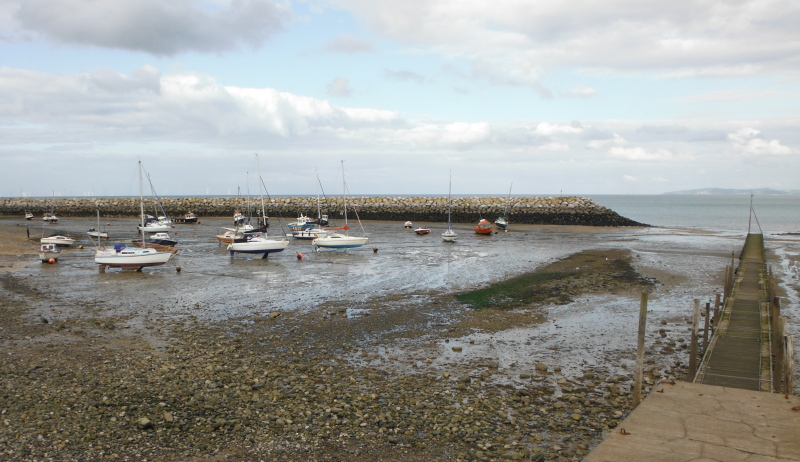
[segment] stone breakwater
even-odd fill
[[[510,223],[608,226],[643,226],[643,224],[623,217],[585,197],[556,197],[531,196],[527,197],[514,197],[508,205]],[[140,211],[138,197],[113,197],[107,198],[86,197],[82,198],[0,198],[0,215],[11,216],[23,216],[27,209],[39,218],[45,212],[54,210],[58,216],[93,216],[98,209],[103,217],[136,217]],[[446,220],[448,209],[447,197],[363,196],[348,199],[348,205],[354,206],[359,217],[364,220],[413,221],[441,222]],[[235,197],[167,197],[162,199],[164,207],[172,217],[178,217],[190,211],[200,216],[231,216],[234,210],[243,208],[243,199]],[[474,223],[481,217],[493,220],[502,215],[506,207],[507,199],[503,197],[457,197],[452,199],[452,221],[456,223]],[[266,200],[267,216],[292,219],[299,214],[316,216],[317,205],[316,197],[276,197]],[[322,206],[323,212],[335,220],[343,216],[343,201],[341,197],[326,198]],[[153,204],[144,207],[153,214]],[[254,207],[259,207],[258,200],[251,201]],[[352,218],[353,212],[348,209],[348,213]]]

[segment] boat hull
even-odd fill
[[[448,230],[441,234],[443,242],[456,242],[457,238],[457,234],[456,233],[451,231],[452,230]]]
[[[360,247],[364,245],[368,242],[368,237],[356,237],[334,233],[332,235],[315,239],[312,241],[312,245],[317,248],[334,249],[339,249],[341,250]]]
[[[147,225],[143,227],[141,226],[136,226],[139,231],[143,231],[148,233],[167,232],[171,230],[172,226],[164,224],[162,225]]]
[[[41,238],[40,243],[43,244],[54,244],[60,247],[70,247],[75,241],[74,239],[63,237],[44,237],[46,238]]]
[[[483,235],[491,235],[493,231],[492,227],[492,223],[485,219],[481,219],[477,225],[474,228],[475,233]]]
[[[140,269],[144,267],[164,265],[173,256],[173,252],[159,252],[152,248],[140,249],[132,249],[126,248],[119,251],[112,249],[105,249],[97,250],[95,256],[95,263],[99,264],[101,269],[108,267],[115,268],[136,268]]]
[[[234,242],[228,245],[228,249],[232,255],[236,253],[255,254],[264,254],[275,253],[283,251],[289,244],[289,240],[257,239],[254,238],[246,242]]]

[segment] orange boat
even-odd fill
[[[493,231],[492,224],[491,222],[485,219],[481,219],[478,224],[474,227],[474,231],[478,234],[491,235]]]

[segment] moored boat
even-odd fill
[[[455,242],[457,239],[457,233],[452,230],[451,219],[451,190],[452,180],[450,175],[449,187],[448,192],[448,226],[447,230],[442,233],[441,237],[444,242]]]
[[[47,237],[40,238],[40,242],[43,244],[52,244],[57,245],[61,247],[68,247],[74,244],[75,240],[66,236],[58,234],[54,234]]]
[[[158,266],[167,263],[174,253],[170,251],[160,251],[156,249],[147,247],[143,248],[139,248],[122,244],[117,244],[110,248],[99,246],[95,251],[94,261],[99,265],[99,269],[102,271],[109,267],[114,268],[129,268],[141,271],[143,267]],[[139,160],[140,205],[141,226],[144,222],[145,217],[142,187],[142,164]],[[143,241],[145,237],[144,226],[139,227]]]
[[[315,223],[312,219],[302,214],[300,214],[296,220],[296,221],[286,224],[290,230],[301,230],[310,229],[314,227]]]
[[[323,237],[327,236],[330,232],[318,227],[308,229],[300,230],[296,230],[286,234],[287,237],[291,237],[297,239],[312,240],[319,237]]]
[[[56,263],[61,252],[59,245],[48,243],[43,243],[40,247],[39,253],[39,257],[42,263]]]
[[[142,238],[133,239],[132,244],[136,247],[150,247],[164,251],[171,251],[177,245],[178,241],[165,232],[159,232],[161,233],[156,233],[149,237],[144,239],[144,244]]]
[[[343,191],[344,215],[345,225],[341,227],[344,233],[334,232],[324,237],[315,238],[312,242],[312,246],[314,250],[325,249],[342,251],[347,249],[360,247],[364,245],[368,242],[368,236],[350,236],[349,233],[347,209],[347,189],[344,172],[344,161],[342,161],[342,177]]]
[[[417,235],[426,235],[430,233],[432,231],[429,229],[420,227],[414,230]]]
[[[499,228],[503,230],[507,230],[508,222],[508,216],[510,201],[512,183],[509,189],[508,197],[506,203],[503,215],[499,217],[495,220],[495,225]]]
[[[474,228],[475,233],[483,235],[491,235],[493,231],[492,224],[491,222],[487,220],[482,218],[479,222]]]
[[[57,223],[60,219],[52,212],[48,212],[43,215],[43,221],[47,221],[53,224]]]
[[[235,236],[237,230],[234,230],[234,234],[233,241],[227,247],[232,258],[236,253],[255,254],[261,254],[262,258],[267,258],[269,254],[283,251],[289,245],[289,240],[284,237],[276,239],[269,238],[265,232],[245,233],[240,237]],[[259,226],[266,226],[266,213],[265,213],[263,193],[266,188],[260,173],[260,164],[258,154],[256,154],[256,159],[258,166],[260,183],[259,187],[261,202],[261,216],[265,218],[263,222],[259,221]]]
[[[25,220],[32,220],[34,217],[34,215],[28,210],[26,210],[25,213]]]
[[[108,233],[105,231],[101,231],[93,227],[87,231],[87,235],[91,237],[106,239],[110,238],[109,237]]]
[[[173,218],[173,223],[180,224],[194,224],[198,222],[198,218],[197,215],[190,211],[191,212],[185,213],[183,217]]]
[[[172,256],[174,252],[168,251],[160,251],[154,248],[142,248],[130,247],[124,244],[118,244],[111,248],[99,247],[95,253],[95,262],[99,264],[99,268],[103,270],[108,267],[117,268],[130,268],[140,270],[145,267],[164,265]]]
[[[413,225],[411,221],[406,221],[404,224],[404,228],[408,229],[412,229],[413,227]]]

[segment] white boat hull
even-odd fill
[[[448,230],[441,234],[443,242],[456,242],[457,240],[457,233],[456,233],[451,230]]]
[[[312,241],[312,245],[317,248],[336,249],[342,250],[350,248],[356,248],[365,245],[368,241],[368,237],[356,237],[337,233],[333,233],[330,235],[325,237],[317,238]]]
[[[107,232],[95,231],[89,231],[88,230],[87,235],[91,237],[101,238],[105,238],[105,239],[109,238],[108,234]]]
[[[137,248],[127,247],[118,251],[114,249],[100,249],[95,252],[95,261],[103,270],[105,267],[134,268],[140,269],[144,267],[163,265],[173,256],[173,252],[160,252],[150,248]]]
[[[171,225],[163,224],[155,224],[153,225],[137,226],[137,229],[140,231],[144,230],[144,232],[151,233],[163,232],[167,232],[171,230]]]
[[[74,244],[75,240],[67,237],[59,236],[61,237],[47,237],[41,238],[40,243],[45,244],[55,244],[61,247],[68,247]]]
[[[235,242],[228,245],[228,249],[232,257],[236,253],[259,254],[266,255],[270,253],[282,252],[289,244],[289,240],[277,240],[257,237],[245,242]]]

